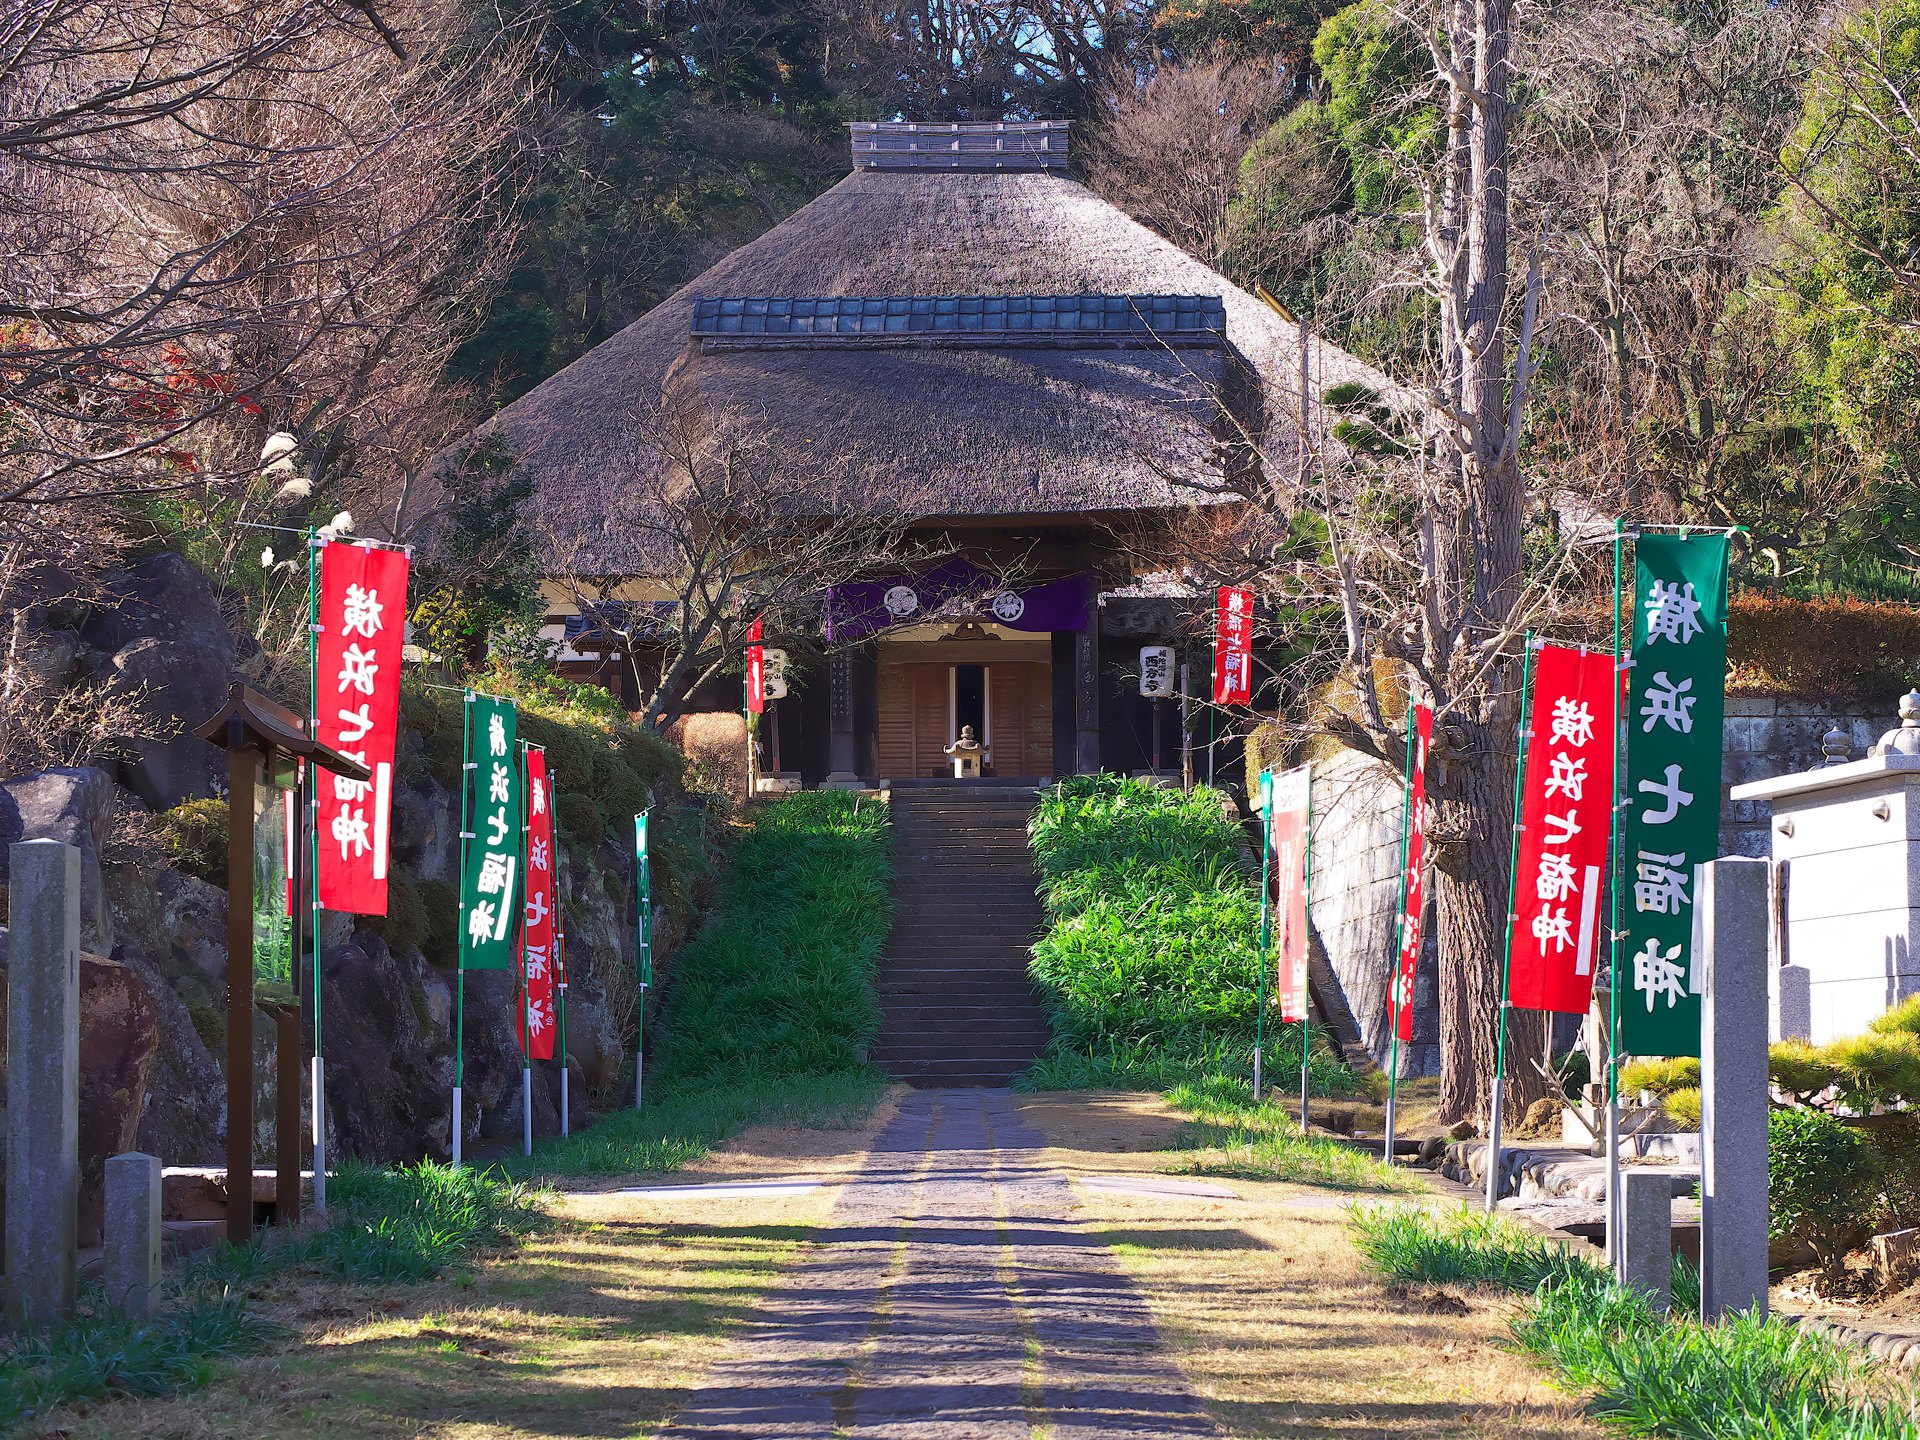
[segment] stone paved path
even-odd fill
[[[1109,1250],[1072,1218],[1068,1180],[1037,1163],[1045,1144],[1004,1089],[915,1091],[881,1132],[862,1176],[847,1186],[811,1259],[767,1296],[760,1321],[731,1350],[662,1435],[663,1439],[884,1437],[888,1440],[1141,1440],[1218,1434],[1162,1349],[1145,1302]]]

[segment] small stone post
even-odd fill
[[[1767,861],[1735,857],[1704,863],[1695,870],[1695,943],[1704,977],[1702,1040],[1702,1309],[1705,1320],[1756,1309],[1764,1316],[1768,1301],[1768,1086]]]
[[[1665,1314],[1671,1307],[1672,1231],[1672,1184],[1666,1173],[1641,1169],[1623,1171],[1624,1245],[1623,1282],[1646,1295],[1653,1310]]]
[[[135,1151],[110,1157],[105,1164],[104,1276],[108,1299],[131,1319],[144,1320],[152,1314],[154,1296],[161,1280],[162,1202],[162,1164],[160,1158]]]
[[[5,1200],[5,1259],[8,1319],[13,1326],[33,1329],[69,1318],[75,1299],[77,1209],[79,1192],[78,1115],[80,851],[53,839],[12,844],[10,852],[8,1002],[8,1167]]]

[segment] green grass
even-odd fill
[[[1188,795],[1129,778],[1089,776],[1070,779],[1045,790],[1028,831],[1048,917],[1048,930],[1033,950],[1031,968],[1055,1033],[1048,1053],[1020,1082],[1028,1089],[1105,1088],[1165,1089],[1211,1077],[1250,1078],[1258,1015],[1260,902],[1257,869],[1240,848],[1240,832],[1223,814],[1221,793],[1201,786]],[[1283,1025],[1268,1011],[1263,1061],[1269,1074],[1297,1073],[1300,1059],[1299,1027]],[[1316,1047],[1309,1074],[1315,1094],[1351,1094],[1352,1073]]]
[[[134,1321],[92,1296],[72,1323],[12,1337],[12,1348],[0,1362],[0,1429],[9,1429],[40,1414],[53,1405],[123,1395],[163,1395],[194,1389],[208,1383],[217,1360],[267,1351],[282,1337],[279,1329],[247,1313],[237,1295],[219,1292],[196,1295],[146,1321]]]
[[[733,849],[728,876],[708,923],[677,960],[656,1027],[650,1080],[665,1098],[712,1086],[774,1085],[801,1077],[858,1071],[879,1029],[881,1013],[873,983],[890,921],[887,807],[863,796],[821,790],[786,796],[761,809]]]
[[[839,1128],[854,1125],[873,1109],[890,1082],[873,1070],[862,1069],[737,1085],[686,1089],[649,1102],[644,1110],[616,1112],[575,1135],[536,1140],[533,1157],[514,1157],[503,1164],[509,1174],[554,1179],[672,1171],[698,1159],[750,1124],[770,1124],[814,1128]]]
[[[678,958],[652,1037],[645,1109],[615,1112],[575,1135],[540,1139],[532,1156],[502,1161],[505,1172],[522,1178],[608,1176],[673,1170],[695,1160],[750,1124],[777,1124],[829,1128],[857,1124],[883,1096],[889,1082],[860,1058],[878,1033],[881,1012],[873,983],[889,921],[888,811],[870,798],[839,792],[803,792],[759,808],[733,848],[728,877],[705,926]]]
[[[239,1286],[271,1274],[306,1269],[336,1279],[382,1284],[422,1282],[463,1267],[483,1253],[503,1249],[546,1224],[540,1193],[494,1168],[453,1168],[430,1161],[395,1168],[348,1161],[329,1176],[327,1222],[323,1228],[283,1233],[270,1230],[245,1247],[222,1247],[199,1259],[185,1272],[182,1284],[189,1290]]]
[[[1465,1208],[1437,1214],[1404,1206],[1364,1206],[1354,1209],[1355,1244],[1362,1256],[1377,1271],[1401,1282],[1481,1285],[1528,1292],[1549,1281],[1559,1281],[1594,1267],[1564,1246],[1537,1234],[1508,1219]]]
[[[1179,1168],[1187,1173],[1247,1179],[1275,1180],[1336,1189],[1394,1193],[1424,1190],[1422,1182],[1404,1170],[1388,1167],[1371,1156],[1337,1140],[1304,1133],[1282,1102],[1253,1103],[1250,1084],[1219,1077],[1176,1085],[1167,1093],[1170,1103],[1194,1117],[1177,1142],[1181,1150],[1194,1152]]]
[[[1698,1279],[1684,1262],[1675,1260],[1675,1313],[1663,1317],[1596,1264],[1509,1221],[1465,1210],[1439,1215],[1408,1208],[1358,1207],[1353,1214],[1357,1247],[1375,1270],[1397,1280],[1482,1285],[1531,1294],[1512,1327],[1516,1348],[1556,1373],[1562,1385],[1587,1394],[1590,1413],[1628,1435],[1703,1440],[1906,1440],[1920,1434],[1909,1395],[1869,1367],[1861,1353],[1778,1319],[1739,1315],[1708,1326],[1698,1319]]]

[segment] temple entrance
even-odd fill
[[[876,753],[879,778],[897,780],[952,777],[952,763],[945,750],[969,724],[986,749],[984,773],[988,778],[1050,777],[1053,771],[1052,667],[1047,637],[987,637],[892,641],[882,644],[879,659]]]

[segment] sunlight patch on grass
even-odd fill
[[[1167,1096],[1170,1103],[1193,1117],[1176,1144],[1188,1157],[1173,1168],[1188,1174],[1287,1182],[1341,1190],[1383,1193],[1418,1193],[1428,1189],[1419,1177],[1402,1168],[1391,1167],[1339,1140],[1303,1133],[1296,1119],[1274,1102],[1253,1103],[1249,1083],[1217,1078],[1174,1087]]]

